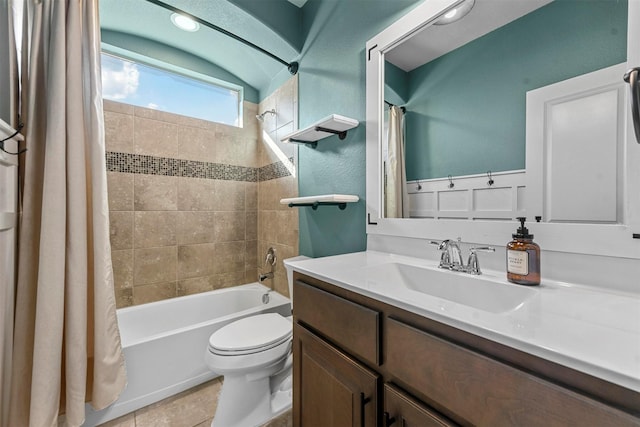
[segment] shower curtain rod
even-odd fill
[[[298,62],[292,62],[290,63],[282,59],[268,51],[239,36],[200,18],[185,11],[158,0],[145,0],[148,2],[156,5],[189,18],[196,22],[230,37],[254,49],[259,51],[286,66],[290,74],[294,75],[297,73],[299,66]]]
[[[396,106],[396,105],[389,102],[385,100],[384,99],[384,103],[388,105],[390,107]],[[406,107],[402,106],[399,106],[403,112],[403,113],[406,112]]]

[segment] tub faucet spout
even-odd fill
[[[273,272],[269,272],[265,274],[260,274],[258,279],[260,283],[261,283],[268,279],[272,279],[274,278],[274,274]]]

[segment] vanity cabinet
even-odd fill
[[[396,426],[400,427],[472,425],[487,426],[640,426],[640,394],[625,388],[401,309],[296,272],[294,278],[294,396],[293,407],[294,425],[300,427],[323,426]]]
[[[360,426],[373,427],[377,426],[377,403],[379,376],[339,350],[324,341],[297,323],[294,328],[295,341],[294,353],[297,360],[294,370],[294,389],[304,391],[297,395],[297,404],[300,409],[294,416],[294,424],[302,426],[345,426],[353,427]]]

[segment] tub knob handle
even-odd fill
[[[273,247],[270,247],[267,252],[265,260],[265,265],[268,265],[275,266],[277,261],[277,258],[275,250]]]

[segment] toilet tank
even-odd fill
[[[301,261],[311,259],[306,256],[297,256],[292,258],[284,259],[283,262],[286,270],[289,293],[289,295],[291,302],[291,306],[293,306],[293,267],[297,261]]]

